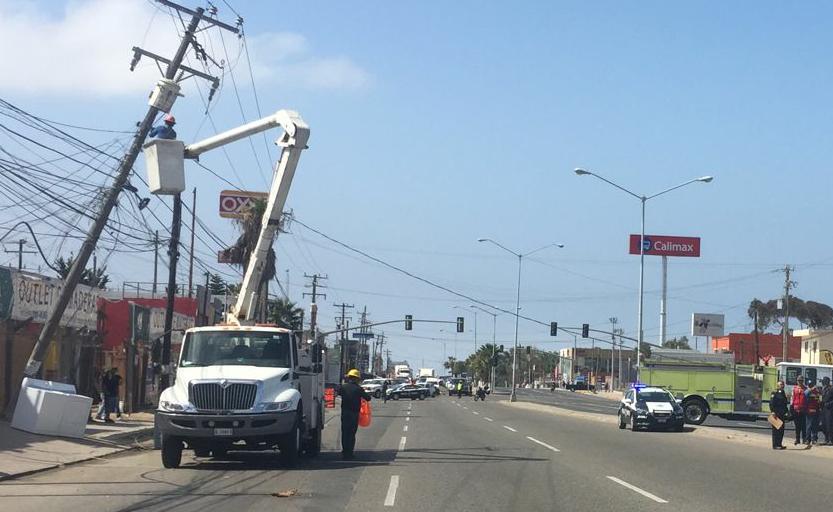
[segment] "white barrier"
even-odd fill
[[[75,394],[75,386],[62,383],[28,378],[24,378],[12,421],[11,426],[17,429],[39,434],[69,437],[83,437],[92,404],[92,398]]]

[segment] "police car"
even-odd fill
[[[664,388],[637,386],[627,391],[620,403],[618,414],[618,424],[620,429],[630,428],[635,431],[642,427],[649,428],[659,428],[679,431],[683,430],[685,419],[683,410],[673,395]]]

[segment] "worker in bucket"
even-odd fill
[[[175,117],[171,114],[166,114],[163,119],[163,124],[152,128],[149,134],[151,138],[167,139],[172,140],[176,139],[177,135],[173,127],[176,123]]]
[[[372,397],[358,384],[361,377],[360,372],[356,369],[350,369],[347,374],[347,382],[342,385],[339,391],[342,400],[341,407],[341,411],[342,455],[345,460],[350,460],[354,458],[355,437],[358,429],[359,415],[362,399],[370,401]]]

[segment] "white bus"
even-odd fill
[[[792,390],[796,383],[799,375],[804,377],[805,386],[814,386],[821,383],[822,379],[827,376],[833,380],[833,365],[804,364],[800,363],[786,363],[782,362],[777,364],[777,376],[778,380],[784,380],[785,384],[785,391],[789,399],[792,394]]]

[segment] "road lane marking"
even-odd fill
[[[404,451],[405,443],[406,445],[406,439],[408,439],[404,436],[402,437],[401,438],[399,444],[398,451]]]
[[[542,446],[554,452],[560,452],[560,450],[548,444],[538,440],[529,436],[526,436],[526,438],[533,442]]]
[[[406,432],[407,432],[409,427],[407,426],[409,425],[404,425],[403,431]]]
[[[513,432],[517,432],[517,430],[509,426],[503,425],[503,429],[504,428],[508,430]]]
[[[476,411],[472,411],[473,414],[475,415],[479,415],[480,413]]]
[[[468,410],[468,407],[467,406],[463,406],[463,410],[464,409]]]
[[[384,502],[384,506],[390,507],[394,506],[395,502],[396,494],[398,488],[399,482],[399,475],[392,475],[390,481],[389,486],[386,497]]]
[[[406,417],[405,420],[406,422],[410,420],[410,417]]]
[[[488,417],[484,417],[485,420],[491,422],[495,421],[494,420]]]
[[[640,488],[626,482],[618,478],[611,476],[607,476],[605,477],[623,486],[648,498],[658,503],[668,503],[667,501]]]

